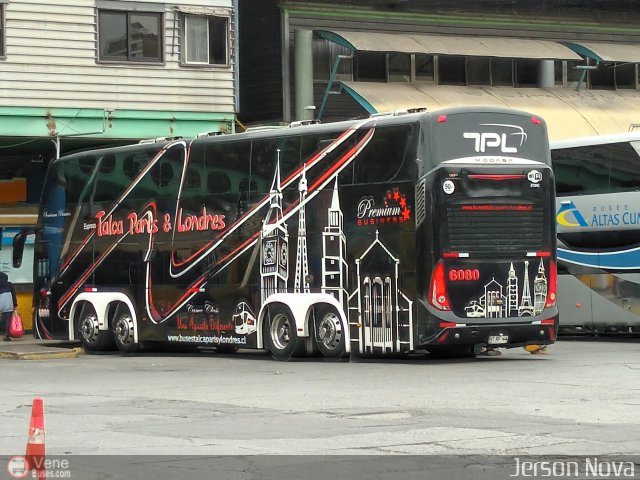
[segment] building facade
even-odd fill
[[[203,132],[234,132],[237,107],[236,43],[237,21],[235,0],[177,0],[169,3],[144,0],[0,0],[0,227],[19,228],[33,223],[47,165],[53,159],[72,151],[99,146],[137,142],[142,139],[179,136],[192,137]],[[11,267],[10,248],[4,248],[0,265],[17,284],[29,283],[28,251],[20,272]],[[30,312],[30,301],[20,303]]]
[[[456,105],[483,105],[505,106],[526,110],[546,118],[552,139],[627,131],[640,125],[638,64],[640,60],[640,15],[629,1],[583,1],[549,0],[534,2],[519,0],[402,1],[398,0],[347,1],[241,0],[239,7],[240,31],[240,80],[241,90],[240,117],[246,122],[285,121],[313,118],[329,121],[413,107],[426,107],[430,110]]]

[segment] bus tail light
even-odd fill
[[[547,308],[554,307],[556,304],[557,280],[557,270],[556,261],[550,261],[547,298],[546,299],[545,307]]]
[[[446,284],[444,264],[441,260],[437,264],[433,271],[428,296],[428,300],[431,305],[440,310],[451,310],[451,309],[446,289]]]

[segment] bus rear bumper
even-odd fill
[[[443,328],[425,347],[432,346],[452,347],[476,345],[505,348],[514,348],[529,345],[546,345],[554,343],[557,337],[557,318],[553,323],[515,324],[456,325]]]

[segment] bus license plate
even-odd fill
[[[488,337],[488,344],[493,345],[504,344],[508,343],[509,338],[508,335],[504,334],[500,334],[496,335],[492,335]]]

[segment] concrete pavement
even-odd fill
[[[0,338],[0,358],[23,360],[39,360],[63,358],[74,358],[84,352],[79,343],[77,343],[61,340],[39,340],[34,338],[30,333],[26,333],[24,336],[10,341],[4,341]]]

